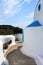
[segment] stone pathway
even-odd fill
[[[21,53],[20,48],[18,48],[18,49],[13,51],[8,54],[7,58],[9,62],[9,65],[36,65],[36,64],[33,58],[26,56],[25,55]]]

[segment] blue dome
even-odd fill
[[[29,25],[26,27],[31,27],[42,26],[39,22],[40,21],[35,21],[33,22]]]

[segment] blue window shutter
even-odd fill
[[[24,30],[22,30],[22,42],[24,42]]]

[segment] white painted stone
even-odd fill
[[[42,26],[43,24],[43,0],[39,0],[35,9],[34,17],[34,21],[37,20],[39,21]],[[39,4],[41,4],[41,8],[40,11],[38,10]]]
[[[0,35],[0,65],[3,65],[3,63],[7,65],[9,65],[9,64],[6,58],[4,58],[3,49],[3,45],[4,43],[10,41],[8,40],[12,40],[12,45],[13,45],[17,44],[15,42],[15,36],[11,35]]]

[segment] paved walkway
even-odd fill
[[[20,48],[18,48],[18,49],[13,51],[8,54],[7,58],[9,62],[9,65],[36,65],[36,64],[33,58],[26,56],[25,55],[21,53]]]

